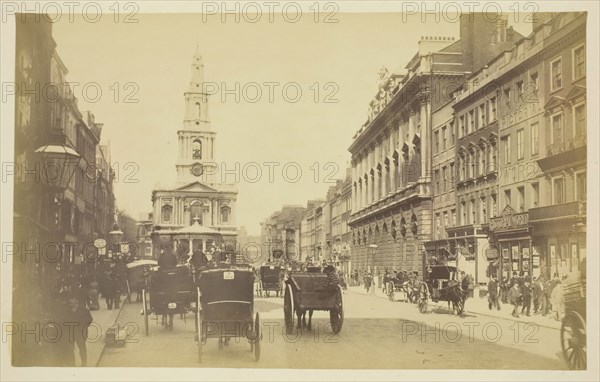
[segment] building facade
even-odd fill
[[[98,238],[107,239],[109,231],[101,219],[105,214],[114,213],[114,196],[112,190],[112,177],[99,178],[97,156],[103,124],[95,122],[93,114],[79,111],[77,100],[66,78],[68,71],[57,52],[49,18],[36,14],[24,14],[16,16],[16,60],[15,129],[14,242],[18,244],[14,251],[23,257],[13,263],[13,321],[26,323],[28,327],[53,319],[56,306],[60,303],[59,291],[67,278],[80,279],[83,283],[94,277],[95,261],[99,252],[92,244]],[[60,360],[56,359],[57,349],[43,339],[39,343],[35,341],[13,341],[13,366],[57,366]]]
[[[287,261],[299,260],[300,256],[300,234],[302,218],[307,208],[300,206],[286,205],[279,211],[274,213],[261,224],[261,248],[262,252],[261,261],[268,261],[280,259]]]

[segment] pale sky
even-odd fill
[[[81,110],[91,110],[103,125],[102,142],[110,141],[113,162],[118,163],[119,174],[115,188],[118,207],[135,217],[151,211],[151,191],[159,183],[168,187],[176,181],[177,130],[181,128],[184,114],[184,94],[190,81],[190,67],[197,42],[204,59],[205,79],[233,90],[239,82],[241,98],[238,103],[231,94],[223,101],[220,92],[209,99],[209,110],[212,126],[217,133],[216,150],[217,162],[226,162],[231,170],[238,161],[242,170],[251,161],[262,165],[263,177],[256,182],[251,182],[257,173],[250,167],[245,178],[243,170],[238,185],[237,226],[246,226],[250,234],[259,234],[259,223],[284,204],[306,205],[307,200],[324,197],[329,184],[325,178],[343,178],[350,159],[348,148],[354,134],[366,119],[368,103],[376,93],[378,71],[383,65],[391,71],[403,68],[416,52],[420,36],[427,35],[459,37],[459,23],[422,23],[415,17],[403,22],[400,14],[337,14],[338,23],[315,23],[312,17],[305,16],[296,24],[277,19],[271,23],[265,16],[259,23],[237,22],[232,18],[223,24],[217,15],[204,21],[201,15],[161,14],[137,14],[138,23],[115,23],[109,16],[96,23],[78,21],[71,23],[65,17],[53,26],[58,52],[69,71],[67,81],[83,84],[74,90]],[[297,184],[284,180],[281,169],[288,162],[296,162],[303,171]],[[95,102],[87,102],[81,89],[85,83],[98,83],[103,95]],[[283,85],[297,83],[303,92],[297,103],[288,102],[282,95]],[[278,162],[272,183],[264,162]],[[257,103],[249,102],[257,96],[251,83],[258,83],[263,93]],[[269,88],[264,82],[274,82],[274,101],[269,103]],[[88,87],[88,101],[96,99],[94,87]],[[515,27],[523,34],[529,33],[530,25]],[[331,162],[338,166],[337,174],[325,165]],[[138,103],[124,103],[127,94]],[[324,103],[327,94],[338,103]],[[289,87],[287,96],[295,97],[294,87]],[[317,174],[313,165],[316,161],[320,170]]]

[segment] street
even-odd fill
[[[343,329],[338,336],[331,333],[327,312],[314,312],[312,331],[305,330],[286,335],[283,324],[283,298],[255,298],[255,309],[261,316],[263,335],[261,358],[257,363],[246,339],[232,339],[229,345],[219,351],[217,339],[209,339],[203,350],[201,365],[197,360],[197,348],[194,339],[194,316],[188,313],[185,321],[176,315],[173,331],[166,331],[152,315],[150,322],[150,335],[145,337],[141,303],[126,304],[117,320],[127,327],[131,336],[125,346],[106,348],[97,365],[107,367],[199,367],[222,368],[305,368],[408,369],[500,369],[548,370],[567,369],[561,358],[558,330],[508,319],[495,318],[467,313],[463,318],[448,314],[444,303],[430,307],[427,314],[420,314],[416,306],[402,302],[391,302],[382,298],[360,294],[355,290],[347,290],[344,295],[345,317]]]

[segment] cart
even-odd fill
[[[202,349],[209,338],[219,338],[219,349],[222,350],[229,342],[230,338],[245,337],[250,344],[250,351],[254,353],[255,360],[259,361],[260,357],[262,336],[259,313],[254,313],[254,298],[253,293],[254,273],[251,269],[243,267],[227,267],[202,270],[198,273],[197,283],[196,338],[198,349],[198,362],[202,361]]]
[[[164,269],[159,268],[151,272],[149,287],[143,289],[142,298],[145,329],[145,334],[149,336],[149,314],[155,314],[158,323],[158,315],[162,315],[164,321],[165,315],[169,317],[171,323],[174,314],[182,314],[184,318],[186,313],[192,311],[191,305],[196,299],[196,289],[193,283],[188,267],[181,265],[176,267]]]
[[[311,312],[316,310],[321,311],[329,311],[330,315],[330,323],[333,333],[336,334],[340,332],[342,328],[344,319],[344,308],[343,293],[339,284],[336,290],[323,290],[319,287],[325,283],[327,275],[322,273],[298,272],[292,273],[286,281],[284,299],[284,316],[287,334],[292,334],[295,321],[295,314],[300,321],[300,315],[304,315],[307,311]]]

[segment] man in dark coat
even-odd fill
[[[488,283],[488,302],[489,310],[492,310],[493,307],[497,308],[497,310],[500,310],[500,304],[498,298],[498,281],[495,274],[492,274]]]
[[[63,327],[62,332],[67,345],[65,348],[66,354],[66,359],[69,366],[75,366],[74,349],[76,343],[78,348],[82,367],[87,366],[87,348],[86,343],[88,336],[88,329],[93,320],[90,312],[85,305],[81,303],[77,295],[70,295],[68,298],[68,306],[64,314],[62,322]]]
[[[522,298],[522,307],[521,311],[522,315],[526,310],[526,316],[530,316],[531,305],[532,299],[532,294],[531,287],[530,276],[523,277],[523,282],[520,287]]]
[[[173,268],[177,266],[177,259],[175,255],[173,253],[169,252],[161,251],[161,253],[158,259],[158,266],[163,269],[168,268]]]

